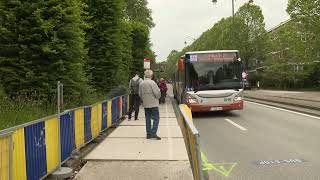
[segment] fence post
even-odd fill
[[[61,109],[63,112],[64,108],[64,86],[61,82],[60,86],[61,84],[61,95],[60,93],[61,97],[60,96],[61,99]]]
[[[59,81],[57,83],[57,104],[58,114],[62,113],[61,112],[61,109],[62,111],[64,107],[63,103],[64,105],[63,92],[63,87],[64,87],[62,83]]]
[[[60,114],[60,81],[58,81],[57,84],[57,106],[58,114]]]
[[[12,180],[13,174],[13,165],[12,161],[13,159],[13,141],[12,132],[9,137],[9,180]]]
[[[61,95],[61,87],[62,89],[62,94],[63,92],[63,86],[61,82],[59,80],[57,83],[57,100],[58,116],[58,152],[59,164],[58,169],[62,168],[61,167],[61,131],[60,133],[61,123],[60,117],[61,111],[61,98],[62,100],[61,96],[63,97],[63,94]]]

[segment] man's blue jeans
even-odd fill
[[[146,108],[144,109],[145,111],[146,125],[146,129],[147,135],[156,135],[157,133],[159,122],[159,109],[158,107],[155,107],[151,108]],[[151,118],[153,120],[152,127],[151,124]]]

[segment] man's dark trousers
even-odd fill
[[[135,120],[139,119],[138,118],[139,110],[140,103],[140,99],[139,95],[131,94],[130,97],[130,102],[129,113],[128,118],[131,119],[133,109],[135,112]]]
[[[155,107],[151,108],[145,108],[146,127],[147,136],[153,136],[157,134],[158,127],[159,123],[159,109],[158,107]],[[151,118],[153,120],[152,127],[151,124]]]

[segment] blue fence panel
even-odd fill
[[[117,115],[118,117],[117,113],[118,115],[117,110],[117,99],[113,99],[112,102],[112,125],[116,123],[117,121]]]
[[[102,102],[102,130],[106,129],[107,127],[107,102],[105,101],[106,102]]]
[[[69,156],[70,157],[72,152],[75,148],[75,140],[74,142],[75,137],[74,120],[74,111],[70,111],[60,116],[60,128],[61,146],[61,162],[66,160]]]
[[[129,102],[128,97],[129,96],[124,96],[124,98],[126,103],[125,107],[126,105],[125,111],[127,115],[128,112]]]
[[[117,119],[120,119],[120,109],[121,111],[120,106],[120,97],[118,97],[117,100]]]
[[[126,96],[122,96],[122,114],[123,116],[126,115],[127,111],[127,100]]]
[[[24,128],[25,136],[25,143],[26,163],[27,179],[30,180],[39,180],[39,179],[47,174],[46,154],[45,133],[45,126],[44,122],[39,122],[39,123],[28,126]]]
[[[92,139],[91,124],[91,107],[88,107],[84,108],[84,128],[85,132],[84,134],[85,138],[85,142],[87,142],[91,140]]]

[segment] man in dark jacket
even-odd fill
[[[129,109],[128,120],[131,120],[132,112],[134,109],[135,113],[135,120],[138,120],[139,109],[140,103],[139,90],[139,86],[140,84],[143,80],[139,77],[139,73],[137,72],[136,72],[134,77],[130,80],[129,86],[130,90],[130,94]]]

